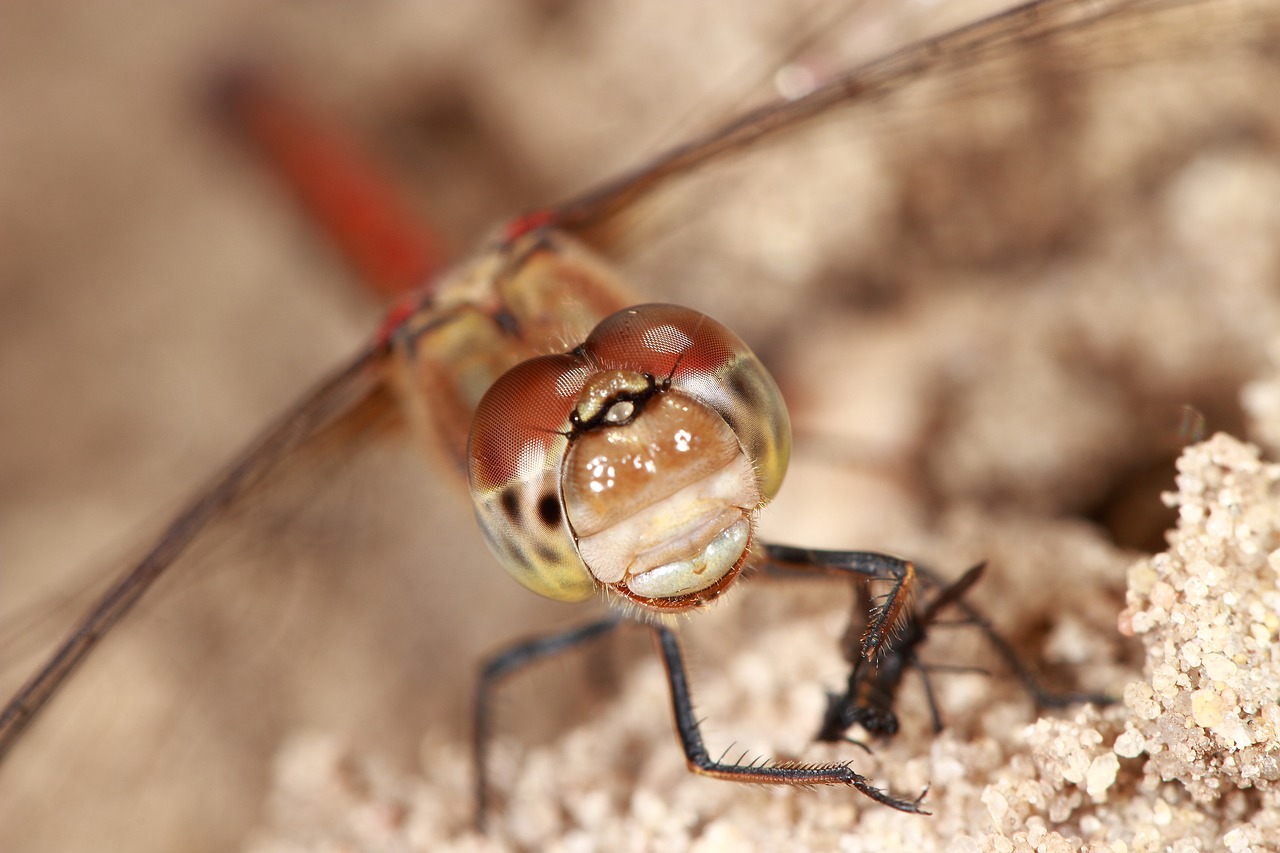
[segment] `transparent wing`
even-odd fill
[[[1225,38],[1241,47],[1262,42],[1244,29],[1262,19],[1258,5],[1231,3],[1206,4],[1176,0],[1117,0],[1086,5],[1071,0],[1033,0],[969,24],[915,41],[883,56],[826,75],[812,74],[804,91],[741,113],[667,150],[638,169],[558,205],[530,215],[533,221],[569,230],[591,231],[616,216],[633,216],[637,202],[715,161],[795,132],[805,123],[830,120],[840,109],[885,110],[885,100],[908,101],[914,111],[956,102],[958,96],[994,95],[1024,77],[1058,78],[1057,85],[1082,87],[1101,72],[1158,61],[1182,62],[1201,48],[1221,52]],[[1034,56],[1041,48],[1052,56],[1047,60]]]
[[[278,420],[238,459],[200,491],[159,534],[154,544],[91,606],[42,667],[19,690],[0,715],[0,757],[7,753],[24,729],[109,632],[207,528],[232,509],[244,504],[246,497],[284,463],[300,453],[308,443],[334,440],[333,431],[347,444],[357,441],[355,432],[383,419],[390,405],[379,366],[385,354],[377,348],[362,353],[311,392]]]
[[[370,362],[362,359],[312,396],[251,451],[162,534],[156,547],[127,565],[166,570],[16,747],[8,771],[21,784],[11,789],[6,826],[22,827],[22,814],[34,816],[19,841],[73,847],[101,838],[180,837],[199,826],[200,843],[219,848],[237,842],[265,799],[273,751],[298,727],[351,731],[355,741],[391,755],[412,756],[423,726],[463,737],[467,695],[446,686],[470,681],[470,659],[522,611],[536,626],[540,611],[497,572],[488,572],[483,546],[452,533],[473,523],[456,473],[422,460],[377,386],[363,388]],[[25,675],[85,612],[104,584],[96,581],[91,594],[22,622],[23,637],[3,650],[5,679]],[[339,397],[357,390],[362,404],[325,428],[313,418]],[[82,822],[48,820],[39,807],[51,793],[76,806]],[[477,604],[465,620],[450,618],[461,600]],[[148,815],[148,827],[140,831],[135,822],[138,814]],[[121,613],[113,602],[99,624]],[[139,588],[116,589],[115,603]],[[294,441],[294,429],[306,432],[310,440]],[[114,582],[119,568],[106,566]]]
[[[1029,53],[1008,47],[1019,30],[993,23],[987,45],[951,64],[942,50],[875,67],[875,98],[855,100],[839,121],[815,121],[671,191],[608,229],[622,256],[646,297],[684,302],[723,318],[779,372],[799,426],[794,476],[766,522],[774,539],[815,546],[889,548],[958,568],[995,550],[975,541],[972,554],[932,553],[926,520],[955,505],[1098,518],[1118,504],[1143,465],[1167,460],[1173,441],[1155,442],[1170,406],[1188,402],[1231,425],[1234,383],[1256,364],[1268,310],[1248,282],[1271,281],[1267,241],[1275,115],[1257,93],[1275,90],[1269,45],[1274,4],[1088,5],[1099,20],[1064,17],[1082,6],[1057,4]],[[628,27],[581,12],[543,22],[482,9],[426,24],[408,11],[277,12],[249,22],[157,12],[149,29],[112,21],[134,64],[84,51],[80,23],[57,21],[44,43],[5,53],[13,69],[3,93],[28,120],[11,129],[3,213],[13,249],[5,258],[5,413],[5,594],[60,566],[90,564],[155,507],[178,502],[262,422],[356,346],[376,321],[368,307],[342,295],[342,272],[278,197],[196,120],[196,84],[244,30],[307,79],[333,81],[333,101],[463,234],[568,193],[656,150],[674,115],[688,116],[740,61],[699,37],[676,60],[616,47]],[[374,445],[313,469],[302,464],[215,532],[184,573],[139,616],[62,700],[68,704],[0,773],[3,848],[147,847],[140,837],[220,849],[256,820],[276,736],[312,724],[383,744],[401,758],[424,729],[447,742],[462,732],[470,660],[549,617],[491,567],[450,478],[408,449]],[[946,26],[902,19],[882,8],[868,16],[876,40],[842,27],[793,59],[819,77]],[[1054,605],[1055,588],[1007,556],[992,562],[988,610],[1021,637]],[[767,23],[744,23],[731,8],[706,11],[743,54],[774,56],[790,3]],[[595,194],[556,212],[561,219],[608,220],[613,210]],[[510,716],[557,711],[540,690]],[[4,14],[41,21],[38,4],[14,4]],[[684,20],[662,22],[668,32],[709,32]],[[1111,614],[1084,608],[1078,619],[1102,627]],[[1091,580],[1103,604],[1113,581]],[[947,7],[954,24],[973,14]]]

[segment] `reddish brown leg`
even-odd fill
[[[906,812],[917,814],[929,814],[921,805],[924,794],[910,800],[899,798],[873,785],[863,776],[852,770],[850,763],[814,764],[764,762],[758,761],[746,764],[728,763],[712,759],[705,748],[694,712],[685,669],[677,638],[671,630],[657,625],[651,627],[668,675],[677,732],[690,769],[697,774],[728,781],[801,786],[826,785],[844,785],[852,787],[879,803]]]

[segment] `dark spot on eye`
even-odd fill
[[[727,377],[727,383],[735,395],[746,404],[756,406],[759,398],[759,389],[756,384],[752,382],[746,371],[741,369],[735,369],[730,371]]]
[[[553,548],[543,543],[538,543],[535,549],[536,555],[543,565],[556,564],[560,563],[559,556]]]
[[[513,562],[527,572],[532,573],[536,571],[536,567],[530,559],[522,544],[511,539],[504,537],[502,541],[502,552]]]
[[[508,518],[514,521],[518,521],[520,514],[519,500],[515,488],[509,488],[502,491],[500,499],[502,507]]]
[[[544,524],[551,528],[558,525],[561,519],[561,509],[559,503],[553,495],[548,494],[543,496],[540,500],[538,506],[539,515]]]

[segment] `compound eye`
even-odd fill
[[[468,449],[470,485],[476,516],[489,547],[507,571],[524,586],[545,597],[563,601],[582,601],[592,596],[597,585],[581,558],[563,508],[561,470],[569,445],[569,415],[590,369],[571,355],[545,356],[521,363],[502,376],[483,397],[473,420]]]
[[[669,305],[647,305],[618,312],[601,322],[582,345],[569,353],[530,360],[503,374],[477,408],[469,446],[469,470],[476,513],[490,547],[517,580],[542,595],[568,601],[588,598],[596,585],[604,585],[629,602],[653,610],[680,610],[701,605],[717,597],[739,573],[751,545],[754,513],[777,492],[791,449],[789,422],[776,385],[749,349],[726,328],[696,311]]]

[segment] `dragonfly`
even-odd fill
[[[964,51],[955,51],[950,47],[906,55],[908,60],[889,67],[899,76],[891,79],[925,81],[932,79],[948,81],[947,86],[959,90],[959,94],[964,95],[966,87],[975,91],[967,93],[973,98],[981,97],[983,90],[998,89],[1003,84],[998,80],[994,81],[977,75],[967,78],[955,69],[981,68],[981,56],[966,56]],[[1105,6],[1093,13],[1099,22],[1095,23],[1086,7],[1074,4],[1050,4],[1040,8],[1045,9],[1059,8],[1068,13],[1066,19],[1056,19],[1046,11],[1035,17],[1037,24],[1045,27],[1047,33],[1062,35],[1078,33],[1086,44],[1091,37],[1102,44],[1108,44],[1108,38],[1124,45],[1125,41],[1121,36],[1112,35],[1107,38],[1100,38],[1101,33],[1117,33],[1118,22],[1122,22],[1126,16],[1120,13],[1127,9],[1135,10],[1133,19],[1139,27],[1149,23],[1154,19],[1143,15],[1154,14],[1164,10],[1163,5],[1157,5],[1153,11],[1150,7],[1121,4],[1119,12]],[[442,564],[462,566],[488,566],[485,555],[477,549],[459,554],[442,553],[441,536],[429,537],[428,552],[432,555],[429,561],[433,564]],[[597,222],[605,220],[610,216],[630,209],[632,199],[624,193],[616,197],[619,203],[617,211],[607,211],[608,204],[601,201],[601,197],[596,195],[585,196],[588,200],[584,209],[597,212],[582,221],[595,218]],[[881,93],[873,91],[846,91],[833,98],[830,108],[850,102],[866,104],[888,97],[889,91]],[[498,591],[500,585],[495,584],[491,589],[485,589],[483,593],[462,593],[463,597],[486,602],[486,607],[492,606],[492,613],[498,614],[504,612],[501,602],[506,593]],[[436,576],[432,581],[427,597],[449,598],[449,589],[456,586],[457,576],[446,578]],[[690,295],[702,292],[707,295],[700,297],[710,303],[718,301],[712,290],[705,290],[700,285],[672,285],[673,292],[678,295]],[[1016,26],[1011,25],[1007,37],[1025,42],[1034,38],[1033,33],[1027,29],[1029,17]],[[1145,60],[1141,55],[1120,60],[1115,60],[1115,54],[1101,50],[1101,59],[1094,58],[1099,66],[1105,66],[1107,59],[1120,64],[1140,64]],[[653,279],[660,280],[667,277],[654,270],[661,270],[661,265],[653,266],[654,262],[651,257],[640,262],[639,267],[644,275]],[[784,128],[776,132],[783,136],[785,127],[790,127],[792,123],[801,123],[800,116],[794,116],[787,110],[776,110],[771,114],[779,117],[779,124]],[[571,204],[564,207],[555,209],[566,224],[574,222],[584,208]],[[1153,42],[1157,47],[1155,60],[1159,60],[1162,55],[1178,55],[1177,51],[1183,49],[1177,46],[1169,47],[1162,42]],[[269,528],[279,522],[269,511],[264,513],[256,520],[258,524]],[[369,572],[375,571],[372,565],[378,562],[377,556],[371,551],[367,551],[362,554],[362,561],[369,564]],[[464,522],[466,513],[460,512],[453,516],[451,522],[446,521],[444,527],[455,526]],[[817,113],[825,114],[828,112],[828,105],[810,101],[815,107],[815,122]],[[216,630],[206,636],[205,642],[216,645],[220,641]],[[313,533],[322,534],[326,524],[316,520],[313,524]],[[769,326],[758,318],[754,322],[755,329],[765,329]],[[927,218],[931,212],[927,210],[917,210],[912,212],[917,216]],[[348,338],[348,346],[354,346],[355,335],[350,332],[343,332]],[[1187,7],[1193,10],[1197,8],[1213,8],[1211,4],[1194,4]],[[174,596],[182,596],[182,591],[167,592],[170,604]],[[942,99],[957,97],[957,92],[943,92]],[[677,235],[676,239],[691,237],[690,232],[697,230],[691,227],[684,235]],[[1042,238],[1050,242],[1053,235],[1053,228],[1047,227],[1048,236]],[[796,316],[785,318],[793,323],[800,314],[800,308],[795,308]],[[753,323],[749,316],[745,320],[745,327],[751,330]],[[672,256],[691,257],[685,252],[673,252]],[[1185,34],[1189,28],[1184,24],[1176,31]],[[748,123],[748,127],[762,127],[757,118],[756,123]],[[873,125],[887,120],[867,119]],[[760,347],[762,353],[767,356],[769,347]],[[393,570],[388,570],[387,577],[397,577]],[[477,629],[488,637],[492,631]],[[760,155],[763,159],[770,153],[766,150]],[[175,277],[186,270],[174,270]],[[39,746],[27,746],[23,748],[37,750]],[[999,248],[987,250],[998,255]],[[201,558],[201,563],[208,562],[207,555]],[[505,620],[494,616],[496,624]],[[1094,65],[1086,65],[1085,70],[1094,69]],[[910,114],[911,104],[907,103],[906,110]],[[822,275],[817,275],[814,280],[822,281]],[[873,289],[867,298],[873,298],[875,294]],[[317,536],[318,541],[326,541],[323,536]],[[435,506],[439,505],[428,500],[428,505]],[[420,556],[418,562],[429,562]],[[100,685],[94,685],[95,689],[105,689]],[[740,313],[751,315],[751,311],[744,311]],[[1187,47],[1186,51],[1191,52],[1194,47]],[[1161,54],[1161,50],[1171,52],[1168,54]],[[157,605],[157,615],[160,611],[161,605]],[[885,130],[882,124],[877,130]],[[1071,83],[1080,82],[1072,78]],[[801,304],[801,300],[797,299],[796,304]],[[687,280],[697,281],[696,277]],[[307,562],[303,559],[294,562]],[[939,68],[939,63],[943,63],[943,67]],[[792,103],[803,103],[803,101],[796,101]],[[273,397],[277,395],[270,394],[266,396]],[[448,499],[438,498],[442,502]],[[765,147],[763,140],[760,147]],[[831,147],[830,140],[826,146]],[[651,264],[647,269],[645,263]],[[406,591],[403,596],[409,597]],[[1048,39],[1047,35],[1040,38]],[[692,169],[692,163],[687,166]],[[293,583],[299,583],[294,578]],[[996,44],[1002,43],[997,39]],[[681,293],[687,290],[688,294]]]

